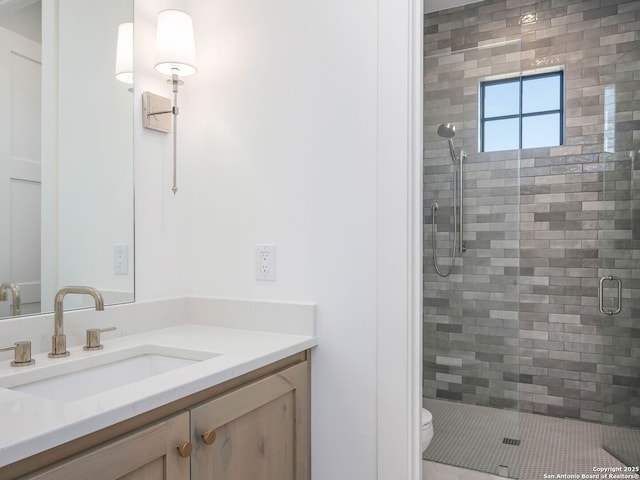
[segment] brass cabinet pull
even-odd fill
[[[210,445],[214,443],[216,438],[216,433],[213,429],[209,429],[202,433],[201,434],[202,439],[203,441],[206,445]]]
[[[192,452],[193,447],[191,442],[184,442],[180,444],[179,444],[177,448],[179,456],[185,458],[186,458],[190,456]]]

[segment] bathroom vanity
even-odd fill
[[[0,367],[0,413],[4,426],[0,436],[0,479],[28,478],[45,480],[78,478],[105,479],[218,479],[259,478],[285,480],[310,478],[310,384],[309,351],[316,343],[315,335],[287,334],[285,324],[292,325],[292,314],[285,313],[278,322],[276,304],[266,306],[274,322],[260,322],[258,313],[265,305],[255,304],[241,306],[217,303],[215,316],[190,313],[189,323],[103,340],[104,349],[98,352],[83,350],[81,345],[70,348],[71,355],[63,359],[48,359],[45,353],[34,355],[37,363],[33,367],[11,368],[6,360]],[[139,369],[142,361],[169,365],[168,370],[138,378],[127,371]],[[80,376],[94,374],[105,379],[108,390],[88,392]],[[239,323],[232,318],[244,315],[255,317]],[[256,322],[271,331],[256,331]],[[315,317],[312,306],[307,319]]]

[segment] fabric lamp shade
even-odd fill
[[[193,75],[197,72],[192,18],[184,12],[177,10],[163,10],[158,15],[156,43],[156,63],[155,68],[158,72],[170,76],[174,73],[182,77]]]
[[[128,84],[133,84],[133,23],[124,23],[119,25],[118,30],[115,73],[116,78],[121,81]]]

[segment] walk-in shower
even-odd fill
[[[452,186],[452,197],[453,237],[449,256],[450,264],[448,271],[441,270],[438,264],[437,254],[436,233],[437,213],[439,206],[437,202],[434,202],[431,207],[432,211],[432,224],[431,247],[433,252],[432,259],[435,270],[440,277],[447,277],[453,272],[457,253],[464,254],[465,247],[463,241],[463,220],[464,212],[463,208],[464,188],[464,161],[467,155],[465,151],[461,149],[459,154],[456,153],[452,138],[455,136],[455,125],[448,123],[444,123],[439,125],[437,132],[440,137],[447,139],[452,162],[456,169],[454,175]]]
[[[504,0],[488,0],[425,15],[424,90],[424,131],[423,406],[433,413],[434,436],[424,459],[524,480],[585,477],[613,470],[634,479],[640,463],[640,87],[640,35],[637,28],[638,1],[615,0],[604,2]],[[458,249],[452,274],[447,259],[452,235]],[[542,86],[530,101],[525,94],[538,82]],[[456,154],[462,146],[468,155],[462,163]],[[554,90],[548,86],[559,79],[561,87]],[[460,256],[461,238],[467,250]],[[464,172],[463,190],[458,174]],[[495,134],[489,142],[484,134]]]

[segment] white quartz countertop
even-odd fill
[[[85,352],[80,345],[69,349],[71,356],[52,360],[45,353],[34,355],[35,366],[12,368],[6,360],[0,366],[0,416],[2,423],[0,430],[0,467],[7,465],[164,405],[315,346],[317,342],[315,337],[195,324],[183,324],[107,340],[107,333],[103,337],[104,350]],[[72,365],[74,361],[134,348],[142,348],[146,345],[157,345],[170,348],[193,350],[216,356],[127,385],[75,400],[58,401],[1,387],[11,385],[11,377],[19,375],[28,369],[36,376],[38,370],[54,365]]]

